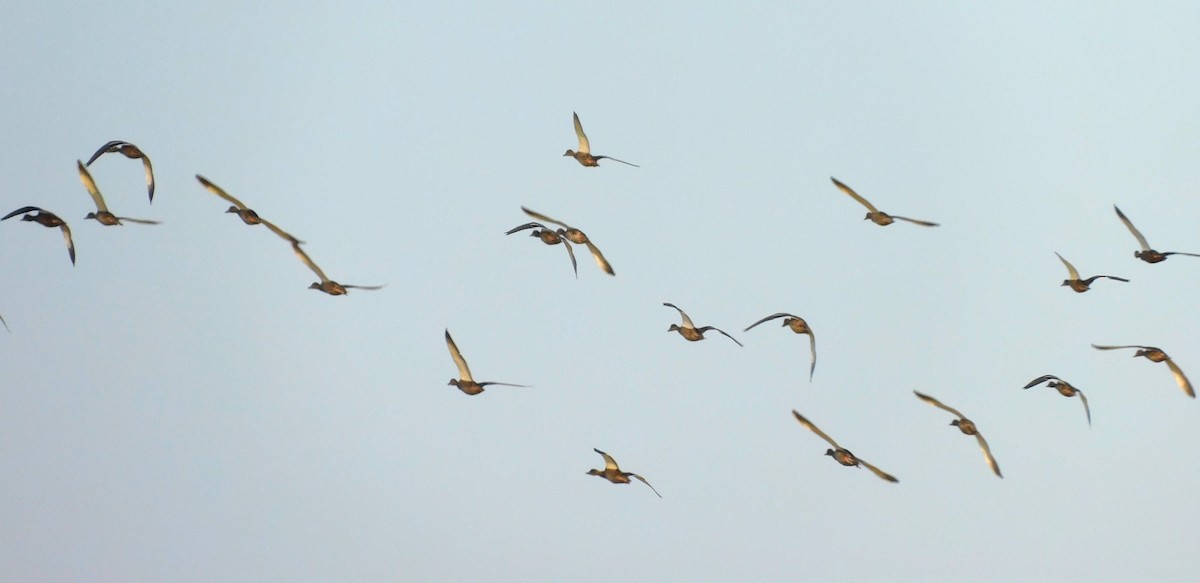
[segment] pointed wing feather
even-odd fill
[[[93,200],[99,212],[109,212],[107,208],[101,194],[92,178],[82,162],[77,160],[78,171],[82,182]]]
[[[1152,349],[1153,347],[1144,346],[1136,345],[1125,345],[1117,346],[1105,345],[1101,345],[1091,344],[1092,347],[1099,350],[1103,350],[1126,349],[1130,348],[1143,349]]]
[[[1134,235],[1143,251],[1147,251],[1152,250],[1145,238],[1140,231],[1135,228],[1131,222],[1115,204],[1114,209],[1119,218],[1133,235]]]
[[[587,137],[584,132],[579,118],[577,113],[573,112],[573,120],[575,132],[579,142],[577,151],[586,154],[590,154],[590,145]]]
[[[145,177],[148,189],[148,194],[150,202],[152,202],[155,191],[155,181],[151,162],[148,156],[143,153],[142,156],[142,160],[144,168]]]
[[[126,221],[134,223],[143,224],[154,225],[161,224],[161,221],[142,219],[133,218],[127,217],[116,217],[122,221]]]
[[[657,492],[657,491],[645,478],[638,474],[634,473],[627,474],[634,477],[652,489],[656,495],[660,498],[662,498],[661,494]]]
[[[918,392],[914,390],[914,392],[919,399],[934,406],[952,413],[962,419],[966,419],[966,417],[957,410],[945,405],[938,400],[928,395]]]
[[[1091,425],[1090,408],[1086,397],[1083,392],[1077,389],[1077,393],[1081,400],[1085,409],[1085,413],[1090,427]]]
[[[1065,266],[1068,270],[1070,280],[1079,280],[1080,278],[1079,274],[1075,267],[1071,263],[1065,259],[1059,254],[1055,252],[1056,255]]]
[[[980,433],[976,432],[975,436],[985,456],[986,461],[993,471],[997,476],[1003,478],[1001,471],[986,441]]]
[[[606,159],[619,162],[628,165],[635,167],[640,167],[639,165],[635,164],[608,156],[602,155],[594,156],[593,157],[595,160]]]
[[[570,242],[564,238],[560,240],[565,247],[569,255],[576,279],[578,277],[577,262]]]
[[[702,333],[710,330],[714,330],[722,334],[733,341],[740,346],[745,347],[738,340],[733,337],[722,330],[718,328],[711,326],[706,326],[697,330]]]
[[[677,310],[681,316],[682,320],[682,326],[685,328],[695,328],[695,327],[692,321],[684,311],[671,303],[665,303],[662,305],[666,306],[671,307]]]
[[[1022,388],[1027,389],[1047,381],[1057,379],[1057,380],[1062,380],[1055,376],[1047,374],[1037,378],[1031,381]]]
[[[864,206],[871,212],[879,212],[869,201],[859,195],[852,189],[835,178],[831,177],[831,179],[835,185],[846,194],[850,196]]]
[[[795,410],[792,411],[796,419],[804,426],[832,445],[834,449],[842,449],[836,442],[799,413]]]
[[[932,222],[914,219],[897,215],[889,215],[894,219],[902,220],[922,226],[931,227],[935,227],[940,226],[939,223]]]
[[[1172,359],[1168,358],[1166,362],[1173,374],[1177,383],[1184,392],[1190,397],[1195,398],[1195,393],[1192,386],[1178,365],[1175,364]]]
[[[898,479],[891,475],[881,470],[880,469],[856,456],[856,458],[860,464],[874,473],[879,477],[889,482],[898,483]]]
[[[62,233],[65,241],[72,264],[75,265],[76,257],[75,249],[71,232],[67,224],[64,222],[60,227]]]
[[[460,380],[465,381],[473,381],[467,363],[453,340],[447,329],[445,332],[445,340],[451,356],[455,363],[459,372]]]
[[[249,208],[239,200],[233,197],[221,188],[200,175],[198,174],[194,176],[206,189],[240,209],[246,210]]]
[[[600,250],[589,240],[585,241],[585,244],[593,256],[598,266],[609,275],[615,276],[615,273],[611,265],[604,257]]]
[[[810,350],[811,354],[810,375],[810,382],[812,381],[813,375],[815,371],[815,366],[817,357],[816,353],[815,344],[815,334],[810,331],[808,334],[810,337]]]
[[[315,273],[319,277],[322,282],[330,281],[323,272],[300,247],[298,243],[293,243],[292,248],[297,257]]]

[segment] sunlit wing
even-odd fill
[[[90,174],[83,163],[77,160],[78,171],[82,182],[93,200],[99,212],[109,212],[100,192]]]
[[[315,273],[323,283],[329,281],[329,280],[323,272],[300,247],[298,243],[293,243],[292,246],[293,250],[297,257]]]
[[[260,217],[259,219],[261,223],[278,236],[296,245],[304,243],[278,227],[272,223]]]
[[[573,120],[575,132],[579,142],[577,151],[581,153],[588,154],[590,153],[590,147],[588,139],[584,132],[579,118],[577,113],[573,112]]]
[[[606,470],[615,470],[619,471],[619,467],[616,461],[608,454],[598,449],[594,448],[594,451],[602,456],[604,460]]]
[[[795,410],[792,411],[795,417],[802,425],[810,430],[833,446],[834,449],[842,449],[836,442],[799,413]]]
[[[521,209],[528,215],[534,218],[561,226],[568,229],[573,228],[564,223],[532,210],[521,205]]]
[[[1145,238],[1138,229],[1135,228],[1131,222],[1115,204],[1114,209],[1119,218],[1133,235],[1134,235],[1143,251],[1147,251],[1152,250]]]
[[[76,255],[71,232],[67,224],[64,222],[60,227],[62,233],[69,253],[69,256],[73,265],[75,264]]]
[[[1055,251],[1056,255],[1068,270],[1070,280],[1079,280],[1080,276],[1078,272],[1074,266],[1068,261]]]
[[[1003,478],[1001,471],[994,457],[991,452],[988,444],[981,434],[982,433],[976,432],[975,436],[985,456],[986,461],[993,471],[997,476]]]
[[[694,324],[686,313],[681,309],[671,303],[665,303],[662,305],[666,306],[671,307],[677,310],[681,316],[682,320],[682,327],[687,328],[695,328]]]
[[[239,200],[232,196],[222,189],[202,176],[197,174],[195,177],[206,189],[240,209],[246,210],[249,208]]]
[[[872,212],[879,212],[869,201],[859,195],[852,189],[835,178],[831,177],[831,179],[835,185],[846,194],[850,196]]]
[[[937,407],[952,413],[962,419],[967,418],[957,410],[942,403],[938,400],[928,395],[926,395],[917,391],[914,391],[917,397],[923,401]]]
[[[891,475],[881,470],[875,466],[861,459],[856,457],[859,463],[874,473],[874,474],[883,479],[890,482],[897,483],[898,479]]]
[[[1184,392],[1190,397],[1195,398],[1195,394],[1192,386],[1180,368],[1169,358],[1165,361],[1173,374],[1177,383]]]
[[[451,356],[458,368],[460,380],[465,381],[473,381],[472,377],[467,364],[464,358],[452,338],[447,329],[445,332],[445,340]]]
[[[155,191],[155,181],[151,162],[148,156],[143,153],[142,156],[142,161],[144,168],[145,177],[148,189],[148,195],[151,202],[152,202]]]
[[[598,266],[609,275],[615,275],[615,273],[609,262],[608,262],[600,251],[589,239],[585,243],[595,260]]]

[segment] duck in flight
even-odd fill
[[[348,289],[354,289],[375,290],[382,289],[384,285],[372,286],[341,284],[328,278],[324,273],[300,247],[300,243],[297,241],[292,242],[292,248],[297,257],[315,273],[319,277],[321,281],[310,284],[309,289],[315,289],[334,296],[346,294]]]
[[[1109,350],[1133,348],[1138,349],[1133,357],[1145,357],[1155,363],[1165,362],[1173,374],[1178,385],[1188,397],[1195,398],[1195,393],[1191,384],[1180,368],[1165,352],[1158,348],[1149,346],[1133,345],[1113,346],[1092,344],[1092,347],[1099,350]]]
[[[97,212],[89,212],[84,219],[93,219],[105,226],[122,225],[122,221],[144,224],[159,224],[159,221],[121,217],[116,216],[109,211],[102,196],[90,174],[81,161],[77,161],[78,170],[81,180],[97,207]]]
[[[830,456],[842,466],[859,466],[867,468],[880,478],[890,482],[897,483],[898,479],[863,460],[840,446],[836,442],[799,413],[793,409],[793,415],[802,425],[832,445],[834,449],[828,449],[824,454]]]
[[[1056,255],[1068,270],[1069,274],[1069,279],[1063,281],[1061,286],[1068,286],[1077,293],[1082,293],[1088,291],[1092,282],[1099,278],[1106,278],[1127,283],[1130,280],[1120,277],[1105,275],[1096,275],[1086,279],[1081,279],[1079,273],[1073,265],[1056,252]]]
[[[32,221],[47,227],[59,227],[65,240],[70,259],[73,265],[75,265],[75,250],[70,229],[66,222],[54,213],[45,210],[38,207],[30,206],[25,206],[14,211],[5,216],[1,220],[6,220],[19,214],[23,214],[22,221]],[[39,214],[24,214],[37,212]]]
[[[801,317],[786,313],[777,313],[766,317],[745,328],[743,332],[747,332],[754,327],[765,322],[782,317],[784,318],[782,326],[789,327],[795,334],[805,334],[809,336],[810,340],[810,351],[811,355],[810,374],[810,383],[815,369],[816,354],[815,345],[815,335],[805,320]]]
[[[614,270],[597,247],[593,244],[585,233],[578,229],[522,206],[522,210],[528,215],[536,219],[552,223],[563,227],[556,231],[556,234],[575,244],[585,245],[593,256],[598,266],[605,272],[610,275],[615,275]]]
[[[483,392],[485,386],[493,385],[517,387],[528,387],[525,385],[520,385],[497,382],[475,382],[469,370],[467,363],[453,340],[447,329],[445,332],[445,340],[451,356],[457,366],[459,373],[459,379],[451,379],[447,386],[455,386],[468,395],[477,395]]]
[[[896,218],[897,219],[928,227],[935,227],[940,225],[937,223],[919,220],[896,215],[891,215],[879,210],[872,204],[849,187],[831,176],[831,179],[837,188],[854,199],[867,208],[869,212],[865,216],[864,220],[868,219],[878,225],[883,226],[892,224]]]
[[[519,231],[533,229],[531,236],[539,238],[545,245],[553,245],[562,244],[566,247],[576,278],[578,277],[576,260],[570,243],[561,236],[560,234],[540,223],[535,222],[531,222],[519,226],[509,230],[504,234],[509,235]]]
[[[1157,263],[1163,261],[1170,255],[1183,255],[1187,256],[1200,257],[1200,254],[1177,252],[1160,252],[1151,248],[1143,235],[1135,228],[1131,222],[1115,204],[1114,209],[1119,218],[1134,236],[1141,247],[1141,251],[1135,251],[1134,256],[1148,263]]]
[[[963,434],[975,436],[984,454],[986,461],[993,471],[997,476],[1003,478],[998,464],[992,454],[986,441],[979,431],[975,423],[968,419],[956,409],[947,406],[931,396],[915,391],[914,392],[918,398],[927,403],[951,413],[959,418],[954,420],[949,425],[956,426]]]
[[[246,225],[253,225],[262,224],[278,236],[294,244],[304,243],[266,220],[262,218],[254,211],[213,183],[197,173],[196,178],[207,190],[232,204],[225,213],[235,213]]]
[[[632,476],[648,486],[659,498],[663,498],[657,491],[645,478],[638,474],[630,472],[625,472],[621,471],[616,461],[608,454],[595,448],[594,451],[602,456],[606,465],[603,470],[597,469],[592,469],[587,472],[588,475],[594,475],[605,479],[615,484],[626,484],[631,483],[629,477]]]
[[[598,160],[603,159],[608,159],[628,165],[638,167],[638,165],[627,162],[608,156],[595,156],[590,153],[590,147],[588,139],[583,130],[581,123],[577,114],[573,112],[573,117],[575,132],[579,142],[578,147],[578,151],[568,150],[563,155],[573,157],[581,164],[586,167],[594,167],[598,166]]]
[[[1027,389],[1045,382],[1049,381],[1046,386],[1055,389],[1062,395],[1066,397],[1070,397],[1078,395],[1083,405],[1089,426],[1091,425],[1090,414],[1090,410],[1087,399],[1081,390],[1076,388],[1066,381],[1053,375],[1044,375],[1031,381],[1022,388]]]
[[[700,328],[696,328],[687,314],[681,309],[671,303],[664,303],[663,305],[676,309],[682,317],[682,326],[673,324],[669,327],[668,332],[676,331],[686,339],[693,342],[703,340],[705,331],[714,330],[726,336],[740,346],[743,346],[740,342],[725,332],[717,328],[711,326],[707,326]]]
[[[138,147],[131,143],[123,141],[115,140],[107,143],[100,147],[89,159],[86,164],[88,166],[103,154],[115,152],[120,153],[130,159],[141,159],[143,164],[150,202],[152,203],[155,190],[155,182],[152,165],[150,159]]]

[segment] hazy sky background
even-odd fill
[[[70,221],[79,261],[72,269],[57,231],[13,219],[0,223],[0,310],[13,332],[0,335],[0,581],[796,580],[1195,580],[1200,405],[1182,394],[1165,365],[1090,348],[1089,343],[1159,345],[1200,383],[1200,258],[1175,257],[1154,266],[1133,259],[1136,243],[1111,210],[1117,203],[1159,251],[1200,252],[1200,65],[1200,6],[1193,2],[994,3],[778,2],[708,8],[691,3],[342,3],[322,9],[287,3],[115,4],[19,2],[0,21],[1,212],[35,204]],[[159,187],[148,206],[139,162],[109,153],[92,170],[115,214],[163,220],[162,226],[103,227],[82,217],[93,208],[73,166],[108,140],[130,140],[152,157]],[[305,288],[314,278],[278,237],[242,223],[194,180],[199,172],[299,238],[333,280],[388,287],[334,298]],[[527,221],[522,204],[586,230],[618,275],[603,275],[581,247],[576,280],[561,249],[504,231]],[[827,445],[791,418],[794,407],[853,452],[901,479],[895,486],[822,456]],[[445,383],[458,375],[441,337],[448,327],[479,379],[531,384],[468,397]],[[1006,475],[992,476],[975,442],[947,424],[953,417],[917,401],[913,389],[931,394],[976,420]],[[864,209],[832,186],[833,175],[888,212],[942,223],[937,229],[863,222]],[[584,168],[561,153],[576,146],[570,114],[578,111],[595,151],[642,165]],[[756,319],[782,310],[804,316],[817,333],[818,367],[808,382],[808,341],[773,322],[742,333]],[[739,338],[745,349],[718,335],[695,344],[665,330],[679,318],[667,301]],[[1089,396],[1095,424],[1089,429],[1078,401],[1024,383],[1047,372],[1066,378]],[[596,446],[656,486],[617,486],[584,474],[603,465]],[[1086,295],[1068,291],[1056,250],[1088,274],[1127,276],[1129,284],[1100,279]]]

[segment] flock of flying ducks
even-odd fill
[[[77,171],[97,210],[84,216],[106,226],[119,226],[125,222],[153,225],[159,221],[118,216],[111,212],[87,168],[105,153],[116,153],[142,162],[149,201],[153,202],[155,191],[154,171],[149,157],[137,145],[116,139],[103,145],[85,162],[77,161]],[[289,244],[297,258],[320,279],[308,287],[332,295],[345,295],[349,289],[378,290],[385,286],[342,284],[327,277],[302,248],[304,242],[278,227],[201,175],[195,177],[208,191],[230,203],[226,213],[236,214],[246,225],[262,225]],[[613,267],[598,248],[582,230],[522,206],[525,214],[537,220],[510,229],[505,235],[527,230],[547,246],[562,245],[566,248],[576,278],[578,269],[572,244],[585,246],[601,270],[611,276],[616,274]],[[524,385],[489,381],[475,381],[463,356],[447,329],[444,340],[460,377],[447,383],[468,395],[479,395],[488,386],[528,387]],[[792,410],[796,421],[833,446],[824,453],[843,466],[865,467],[881,479],[895,483],[898,479],[863,460],[841,446],[800,413]],[[956,417],[950,424],[966,435],[975,437],[989,466],[996,476],[1003,477],[989,446],[975,423],[957,410],[928,395],[914,391],[917,398]],[[35,206],[24,206],[5,215],[0,221],[22,214],[21,220],[61,230],[72,265],[77,259],[71,228],[59,215]],[[1176,382],[1187,396],[1195,398],[1195,392],[1180,367],[1162,350],[1156,347],[1137,345],[1093,345],[1098,350],[1136,349],[1134,357],[1144,357],[1155,363],[1166,363]],[[883,227],[899,220],[926,227],[937,227],[938,223],[889,214],[880,210],[844,183],[831,178],[835,187],[868,209],[864,219]],[[783,318],[782,326],[809,337],[810,351],[809,381],[813,377],[817,358],[815,333],[803,317],[781,312],[764,317],[745,328],[743,333],[768,321]],[[712,326],[697,327],[685,311],[668,301],[662,305],[678,311],[682,323],[669,325],[668,332],[676,332],[690,342],[702,341],[706,332],[715,331],[743,347],[741,342],[723,330]],[[572,113],[578,148],[564,153],[586,167],[597,167],[599,160],[606,159],[635,167],[639,166],[609,156],[593,155],[578,115]],[[1153,249],[1122,211],[1114,205],[1117,216],[1138,242],[1140,250],[1133,252],[1136,258],[1151,264],[1162,262],[1172,255],[1200,256],[1194,253],[1162,252]],[[612,456],[598,449],[593,449],[604,459],[605,469],[591,469],[587,473],[617,484],[629,484],[631,476],[644,483],[661,498],[661,494],[640,474],[622,471]],[[1087,399],[1082,391],[1057,376],[1047,374],[1030,381],[1025,390],[1044,383],[1066,397],[1079,396],[1090,427],[1091,417]],[[1110,275],[1096,275],[1083,279],[1072,264],[1056,252],[1070,276],[1061,283],[1079,294],[1088,291],[1094,281],[1101,278],[1124,282],[1129,279]],[[548,228],[544,223],[556,225],[557,229]],[[0,324],[8,326],[1,315]]]

